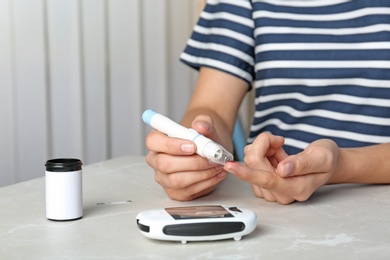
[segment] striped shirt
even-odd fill
[[[340,147],[358,147],[381,143],[390,142],[390,0],[384,0],[226,0],[209,0],[181,57],[182,61],[197,69],[203,66],[215,68],[239,77],[248,82],[249,88],[255,87],[255,113],[248,141],[252,142],[259,133],[266,131],[285,137],[285,150],[291,154],[299,152],[315,140],[323,138],[333,139]]]

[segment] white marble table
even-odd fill
[[[390,259],[390,186],[382,185],[335,185],[322,188],[307,202],[284,206],[258,199],[253,196],[248,185],[230,176],[212,195],[190,202],[179,202],[171,201],[154,181],[153,172],[146,164],[143,157],[129,157],[115,159],[83,167],[84,215],[80,220],[68,222],[55,222],[45,219],[45,203],[44,178],[34,180],[6,187],[0,188],[0,259],[240,259]],[[151,240],[141,235],[136,226],[135,216],[140,210],[173,206],[200,204],[219,204],[245,207],[254,210],[258,216],[258,228],[250,235],[245,237],[240,241],[228,240],[209,242],[190,242],[184,245],[179,242],[171,242]]]

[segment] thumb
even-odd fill
[[[338,155],[338,147],[333,141],[327,140],[318,140],[309,145],[303,152],[288,157],[284,160],[280,162],[277,168],[277,172],[279,176],[283,177],[287,177],[303,175],[314,173],[323,173],[331,171],[334,166],[336,159]]]
[[[288,177],[304,175],[312,173],[317,173],[322,172],[320,169],[323,163],[320,156],[315,153],[307,153],[303,152],[296,155],[289,156],[284,160],[279,163],[276,170],[277,174],[282,177]]]
[[[213,140],[218,140],[218,136],[216,130],[214,126],[214,123],[211,117],[206,115],[199,115],[193,120],[192,124],[192,128],[198,132],[199,133]]]

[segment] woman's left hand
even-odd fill
[[[269,201],[275,201],[281,204],[288,204],[297,201],[305,201],[319,188],[327,183],[337,171],[340,148],[332,141],[327,139],[323,139],[313,142],[303,151],[299,154],[288,156],[282,148],[284,141],[283,137],[277,136],[267,133],[261,133],[252,144],[245,147],[245,151],[244,165],[237,162],[230,162],[226,163],[224,169],[233,174],[239,178],[252,184],[253,191],[257,197],[263,198]]]

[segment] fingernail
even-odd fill
[[[288,162],[290,163],[286,163],[283,168],[283,176],[286,177],[290,176],[292,173],[293,167],[292,163]]]
[[[194,144],[189,143],[185,143],[180,146],[182,147],[180,147],[182,152],[187,154],[191,154],[195,153],[195,149]]]
[[[225,166],[219,164],[214,168],[218,171],[219,171],[223,169],[224,167]]]
[[[197,122],[196,121],[196,125],[201,127],[206,128],[204,129],[208,131],[209,129],[209,125],[208,124],[201,121]]]
[[[226,176],[226,172],[224,171],[221,172],[216,175],[221,178]]]

